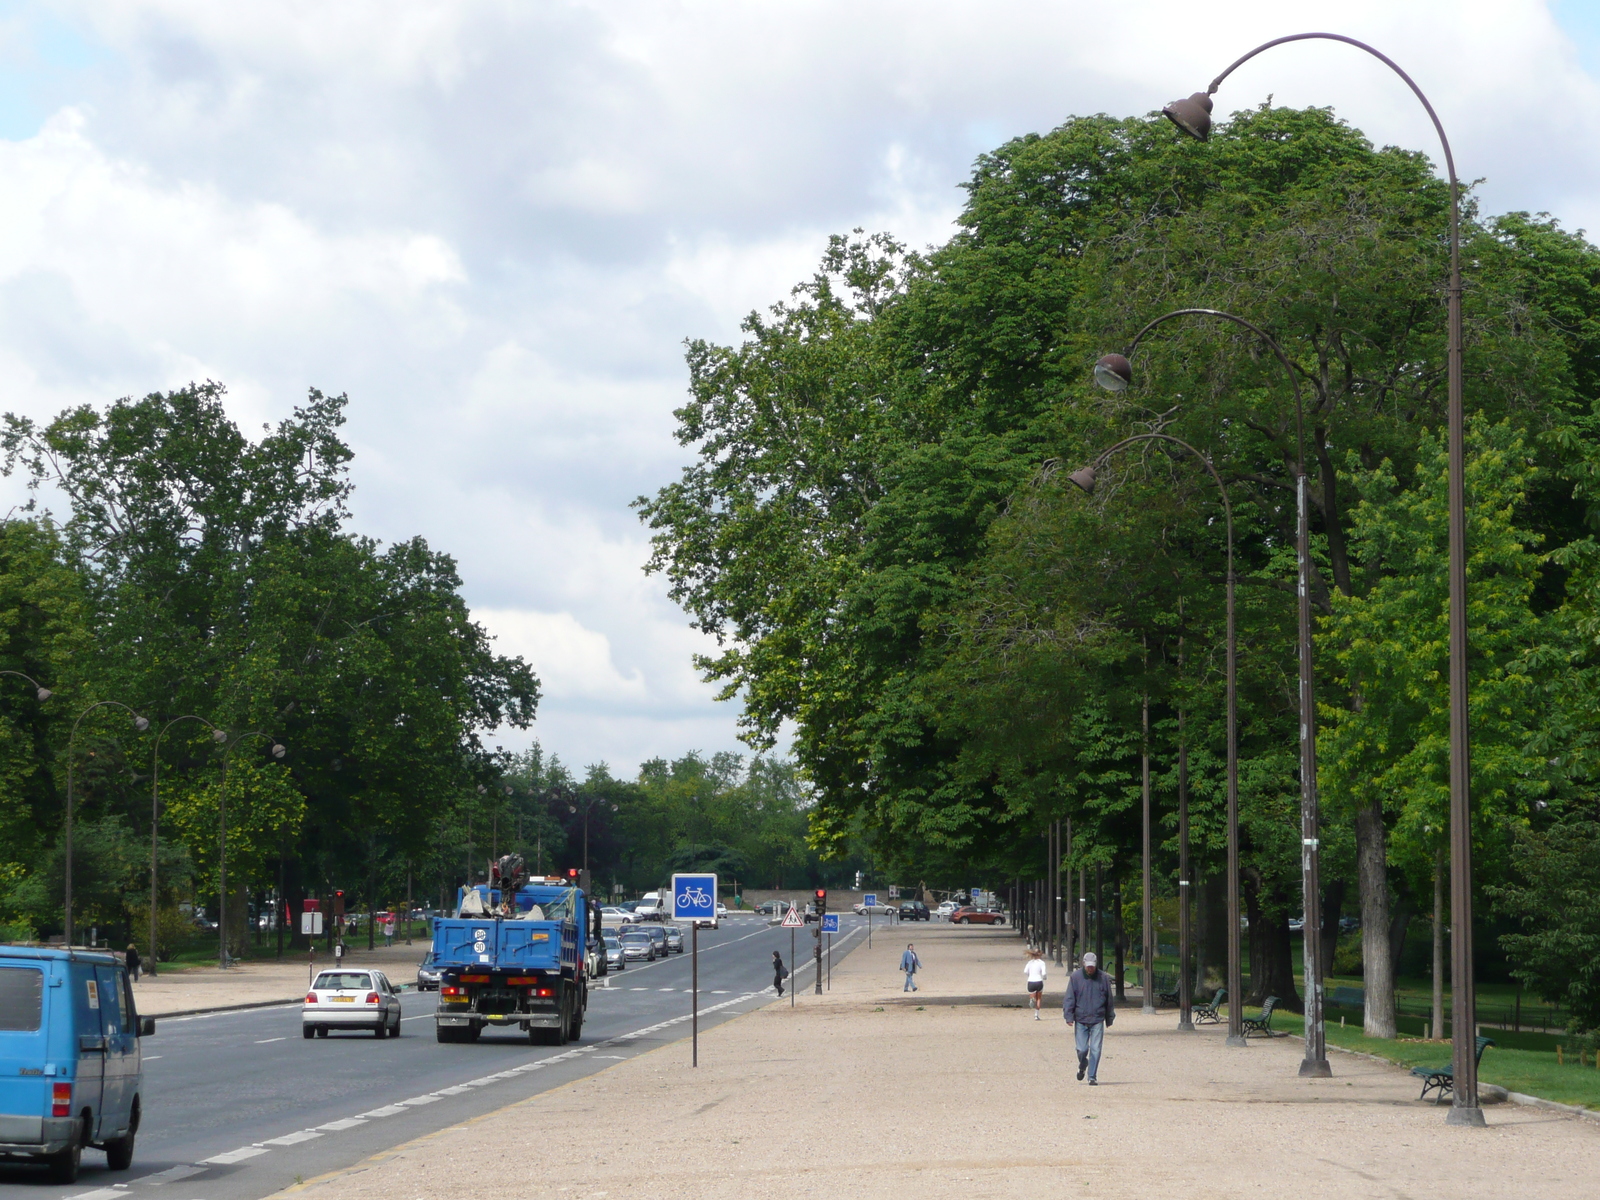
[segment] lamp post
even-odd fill
[[[1089,495],[1095,488],[1098,468],[1119,451],[1142,442],[1159,441],[1175,445],[1197,458],[1217,485],[1224,510],[1227,540],[1226,593],[1226,715],[1228,898],[1228,973],[1229,1021],[1228,1046],[1247,1046],[1243,1031],[1239,894],[1239,853],[1236,661],[1234,534],[1231,507],[1226,487],[1209,459],[1189,443],[1166,433],[1144,433],[1121,440],[1100,453],[1092,464],[1068,475],[1069,481]]]
[[[576,804],[568,802],[569,813],[575,815],[581,810],[583,815],[584,838],[583,843],[583,868],[586,873],[589,869],[588,860],[588,840],[590,812],[597,806],[608,807],[614,814],[620,807],[614,803],[607,805],[603,797],[593,796]]]
[[[226,792],[229,770],[234,752],[244,741],[259,738],[271,739],[271,735],[263,731],[251,731],[234,735],[231,740],[226,741],[224,753],[224,770],[219,801],[219,969],[227,969],[226,929]],[[269,751],[275,759],[283,759],[287,749],[281,744],[274,742]]]
[[[1320,823],[1317,771],[1311,604],[1308,491],[1304,434],[1304,405],[1299,377],[1282,346],[1257,324],[1228,312],[1206,308],[1181,308],[1154,318],[1136,333],[1125,355],[1105,355],[1094,366],[1095,381],[1112,392],[1124,391],[1134,382],[1130,360],[1145,335],[1171,319],[1193,316],[1226,320],[1255,334],[1275,354],[1290,382],[1295,404],[1296,454],[1295,471],[1297,576],[1297,627],[1299,675],[1303,928],[1303,952],[1306,987],[1305,1054],[1298,1073],[1303,1077],[1331,1077],[1326,1053],[1324,988],[1320,944]],[[1187,839],[1185,835],[1180,857],[1180,954],[1187,968],[1190,910],[1187,871]],[[1180,746],[1180,827],[1187,829],[1186,763],[1184,749]],[[1191,1028],[1187,985],[1180,979],[1180,1028]]]
[[[65,833],[64,930],[64,942],[67,947],[72,946],[73,920],[73,902],[72,891],[74,786],[75,782],[73,748],[79,727],[86,716],[97,709],[108,706],[120,707],[133,716],[133,724],[136,731],[143,732],[149,728],[150,721],[128,706],[117,701],[105,700],[90,705],[82,711],[74,722],[69,738],[67,754],[68,758],[68,780]]]
[[[1450,267],[1447,291],[1448,325],[1447,364],[1449,604],[1450,804],[1453,1073],[1453,1098],[1447,1124],[1479,1126],[1486,1124],[1478,1100],[1475,1048],[1475,982],[1473,976],[1471,876],[1470,739],[1468,723],[1467,602],[1465,527],[1464,434],[1459,182],[1449,141],[1433,106],[1417,84],[1399,65],[1372,46],[1348,36],[1323,32],[1310,32],[1273,39],[1244,54],[1216,77],[1205,91],[1167,105],[1162,112],[1183,131],[1203,142],[1210,136],[1212,95],[1235,69],[1267,50],[1288,43],[1310,40],[1337,41],[1367,53],[1389,67],[1413,91],[1432,123],[1442,147],[1450,188]]]
[[[211,729],[213,740],[219,744],[226,740],[226,733],[204,718],[193,715],[184,715],[167,722],[158,733],[153,750],[151,855],[150,862],[149,959],[148,972],[153,976],[157,974],[158,955],[157,948],[158,845],[159,795],[159,751],[161,742],[167,731],[177,724],[189,720],[198,721]]]

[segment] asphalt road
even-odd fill
[[[112,1173],[100,1151],[86,1151],[78,1184],[53,1185],[34,1167],[0,1163],[0,1185],[29,1196],[106,1200],[149,1192],[151,1200],[254,1200],[425,1134],[518,1101],[690,1035],[690,960],[687,953],[650,964],[636,962],[592,987],[582,1040],[566,1047],[533,1046],[522,1033],[487,1031],[472,1045],[440,1045],[434,1035],[435,993],[406,993],[401,1038],[380,1040],[361,1032],[303,1040],[298,1005],[158,1020],[156,1034],[144,1042],[143,1122],[131,1171]],[[700,934],[700,1025],[702,1029],[772,1001],[771,951],[789,956],[790,932],[753,918],[732,918]],[[865,940],[865,921],[846,914],[834,943],[835,958]],[[813,984],[808,963],[796,963],[796,981],[808,992]],[[812,946],[809,928],[794,939],[803,956]]]

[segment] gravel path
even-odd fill
[[[1180,1036],[1171,1012],[1145,1019],[1132,1004],[1109,1031],[1097,1089],[1074,1082],[1071,1034],[1059,1017],[1061,975],[1053,966],[1041,1022],[1023,1008],[1021,948],[1009,931],[903,925],[834,965],[832,993],[768,1006],[701,1037],[699,1070],[690,1070],[687,1041],[411,1144],[306,1188],[342,1200],[405,1200],[451,1194],[486,1194],[513,1181],[520,1195],[713,1200],[959,1200],[1069,1196],[1218,1198],[1257,1195],[1308,1197],[1425,1197],[1452,1190],[1476,1196],[1593,1197],[1600,1168],[1600,1126],[1573,1118],[1506,1105],[1489,1108],[1487,1131],[1446,1127],[1443,1110],[1419,1103],[1408,1075],[1383,1063],[1335,1053],[1333,1080],[1302,1081],[1296,1075],[1302,1044],[1289,1038],[1229,1051],[1218,1028]],[[914,939],[925,965],[920,993],[904,995],[895,965],[907,941]]]
[[[311,976],[304,952],[287,954],[284,961],[250,962],[223,971],[212,965],[178,969],[164,964],[156,977],[145,976],[133,987],[139,1015],[150,1016],[273,1001],[291,1002],[303,998]],[[354,943],[347,949],[346,965],[369,966],[384,970],[394,982],[402,984],[414,982],[416,966],[429,947],[419,938],[409,947],[402,942],[368,952],[362,939],[359,949]],[[333,965],[332,955],[319,949],[315,964],[319,970]]]

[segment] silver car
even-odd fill
[[[619,940],[627,959],[640,959],[652,962],[658,957],[654,940],[648,931],[641,928],[625,930]]]
[[[306,996],[302,1008],[303,1038],[326,1037],[331,1029],[370,1030],[376,1038],[399,1036],[401,1025],[401,1005],[398,991],[380,970],[337,968],[319,972]]]
[[[684,938],[682,929],[675,925],[666,925],[663,930],[665,936],[667,949],[682,954],[685,950]]]
[[[442,972],[442,968],[435,962],[433,952],[430,950],[419,965],[416,974],[416,987],[418,991],[435,991],[439,989]]]
[[[609,969],[615,971],[626,970],[626,956],[620,937],[608,933],[603,936],[603,941]]]

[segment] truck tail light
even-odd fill
[[[380,998],[378,993],[374,992],[370,992],[365,999],[365,1003],[371,1005],[380,1003]]]
[[[308,993],[305,999],[305,1003],[310,1004],[318,1003],[318,999],[317,995],[314,991]]]
[[[537,998],[552,998],[555,994],[555,989],[547,987],[540,987],[542,988],[530,989]]]
[[[465,994],[465,989],[455,986],[441,986],[440,991],[441,997],[457,997]]]
[[[72,1084],[59,1082],[52,1085],[52,1117],[67,1117],[71,1115],[72,1101]]]

